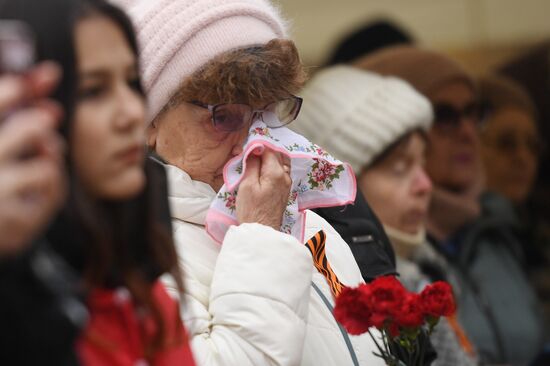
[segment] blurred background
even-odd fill
[[[534,184],[527,200],[516,206],[524,226],[534,228],[523,242],[531,244],[525,246],[529,274],[550,319],[550,215],[550,158],[549,149],[550,131],[550,0],[333,0],[275,0],[280,6],[285,16],[291,20],[291,32],[306,66],[312,74],[329,64],[346,63],[379,47],[397,43],[410,43],[444,53],[462,64],[476,79],[494,73],[505,75],[525,89],[535,106],[535,116],[538,126],[534,133],[536,142],[527,143],[537,160],[538,168]],[[518,160],[521,136],[514,132],[516,136],[508,136],[494,156],[502,160],[510,158],[508,170],[519,172],[527,165]],[[486,166],[496,164],[485,162]],[[503,181],[502,176],[496,180]]]
[[[291,19],[291,31],[304,62],[312,75],[324,65],[348,61],[377,47],[391,43],[411,43],[445,53],[458,61],[475,77],[490,73],[500,73],[512,78],[525,88],[536,105],[541,144],[545,145],[539,161],[538,178],[531,201],[536,204],[538,215],[550,223],[550,178],[548,146],[550,141],[550,60],[550,1],[546,0],[347,0],[340,1],[322,0],[275,0],[287,18]],[[550,236],[550,225],[544,224],[542,229]]]
[[[285,15],[292,20],[292,34],[307,65],[312,66],[320,65],[324,63],[337,43],[348,34],[368,23],[380,20],[388,20],[406,30],[418,44],[445,52],[459,59],[468,68],[474,72],[483,72],[504,62],[512,57],[549,38],[550,34],[550,1],[546,0],[353,0],[335,1],[331,0],[277,0]]]

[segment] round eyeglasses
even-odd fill
[[[231,103],[225,104],[208,105],[198,101],[191,101],[189,103],[209,110],[212,116],[211,119],[214,126],[217,130],[227,132],[236,131],[251,124],[255,118],[260,118],[269,128],[279,128],[289,124],[296,119],[300,111],[303,99],[296,96],[292,96],[287,98],[271,103],[260,109],[254,109],[250,106],[246,104]]]

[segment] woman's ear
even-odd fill
[[[153,151],[155,151],[156,143],[158,132],[158,122],[159,121],[155,120],[151,122],[151,124],[147,127],[146,134],[146,143],[149,149]]]

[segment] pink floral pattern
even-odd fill
[[[311,148],[313,149],[315,153],[321,157],[328,157],[329,155],[324,149],[319,146],[315,144],[312,144]]]
[[[268,127],[256,127],[250,130],[250,136],[261,136],[269,138],[275,141],[279,142],[279,140],[272,136]]]
[[[288,199],[281,226],[281,231],[294,236],[300,240],[303,240],[304,230],[305,210],[316,207],[324,207],[332,205],[344,205],[353,201],[356,189],[354,176],[350,166],[334,158],[322,148],[301,136],[286,128],[269,129],[262,120],[258,120],[248,129],[249,137],[243,147],[243,153],[237,158],[232,159],[224,169],[224,185],[212,204],[206,219],[207,232],[219,243],[223,243],[223,238],[230,225],[239,223],[236,214],[236,199],[237,191],[246,169],[245,157],[252,153],[253,149],[263,148],[275,150],[289,157],[291,162],[290,177],[292,181],[292,186]]]
[[[226,208],[232,213],[235,211],[236,207],[236,198],[237,192],[236,190],[232,192],[221,192],[218,194],[218,198],[222,199]]]
[[[317,159],[312,159],[316,162],[312,165],[311,170],[308,174],[309,182],[311,189],[321,190],[321,191],[332,188],[334,180],[340,178],[340,174],[345,168],[341,165],[334,165],[329,162],[325,160]]]
[[[296,190],[292,190],[290,194],[289,199],[287,205],[288,206],[295,204],[297,200],[298,196],[298,191]]]
[[[300,145],[297,143],[293,143],[295,144],[285,146],[285,149],[291,152],[313,153],[319,156],[320,157],[328,157],[329,155],[326,151],[319,146],[311,142],[308,146]]]

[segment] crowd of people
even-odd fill
[[[545,365],[549,356],[549,244],[547,221],[529,206],[545,144],[539,132],[540,113],[528,90],[509,77],[495,73],[477,78],[446,55],[411,44],[411,39],[392,30],[394,42],[379,42],[355,54],[344,47],[365,41],[372,34],[364,31],[342,45],[343,56],[309,76],[289,33],[288,21],[269,0],[7,0],[0,2],[0,22],[24,23],[34,35],[37,62],[25,71],[0,74],[0,326],[0,365],[9,365],[351,365],[384,365],[370,335],[350,336],[333,317],[335,297],[342,286],[354,286],[393,274],[411,291],[420,292],[426,285],[443,279],[453,285],[457,314],[443,319],[430,337],[430,353],[425,365]],[[211,234],[211,205],[220,196],[239,224],[230,226],[219,243]],[[244,150],[248,140],[258,134],[284,146],[270,131],[286,131],[284,136],[302,136],[312,145]],[[285,230],[291,204],[317,189],[330,204],[308,203],[295,230]],[[320,171],[329,153],[339,164],[313,177],[301,171],[292,149],[298,149]],[[228,165],[240,158],[238,194],[228,188]],[[347,173],[354,184],[333,187]],[[356,202],[342,206],[339,196],[352,196]],[[310,177],[309,189],[295,178]]]

